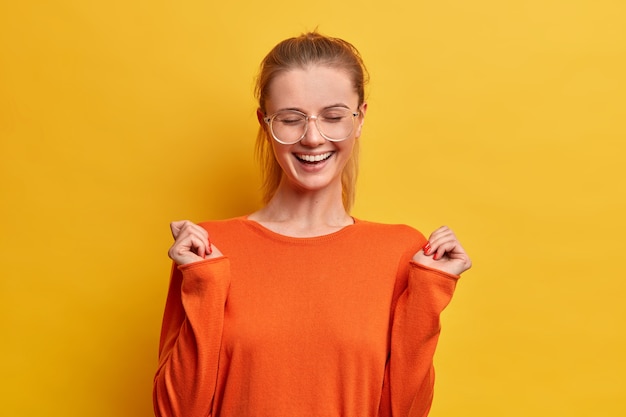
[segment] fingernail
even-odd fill
[[[212,254],[212,248],[211,243],[209,238],[208,243],[208,248],[207,248],[208,250],[207,251],[209,255]]]
[[[431,250],[430,245],[428,241],[423,248],[424,255],[425,254],[429,254],[427,253]]]

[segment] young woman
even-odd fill
[[[161,335],[158,370],[154,382],[154,403],[156,416],[212,417],[391,416],[427,416],[432,401],[434,380],[433,357],[440,330],[439,316],[451,298],[458,278],[472,263],[450,228],[442,227],[426,238],[410,226],[378,224],[350,217],[349,211],[353,201],[359,139],[367,109],[364,98],[365,68],[355,47],[343,40],[310,33],[280,42],[263,60],[257,84],[259,132],[256,145],[264,173],[265,207],[247,216],[196,225],[189,221],[172,222],[171,228],[175,241],[168,254],[174,262]]]

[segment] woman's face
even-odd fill
[[[330,187],[341,187],[341,175],[346,164],[351,156],[355,141],[360,136],[366,104],[358,108],[358,95],[354,90],[350,77],[345,71],[318,64],[304,69],[293,69],[280,74],[270,84],[268,97],[265,104],[268,116],[282,110],[296,110],[310,116],[317,116],[326,109],[337,107],[344,107],[360,114],[354,119],[354,129],[348,138],[340,142],[333,142],[325,139],[320,133],[314,120],[309,120],[306,135],[296,144],[285,145],[271,139],[276,158],[283,171],[283,181],[298,189],[315,191]],[[259,113],[259,120],[264,124],[262,120],[263,115]]]

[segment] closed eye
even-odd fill
[[[345,116],[339,116],[335,117],[324,117],[323,120],[324,122],[333,123],[338,123],[345,119]]]
[[[275,119],[279,122],[285,125],[295,125],[303,122],[305,120],[302,118],[283,118],[279,119]]]

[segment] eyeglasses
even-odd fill
[[[332,107],[324,110],[318,115],[307,115],[299,111],[293,110],[283,110],[266,117],[263,119],[269,126],[273,137],[277,142],[287,145],[294,144],[303,139],[307,132],[309,124],[309,120],[314,120],[318,130],[322,137],[333,142],[338,142],[347,139],[352,133],[355,125],[354,120],[361,113],[351,111],[350,109],[342,107]]]

